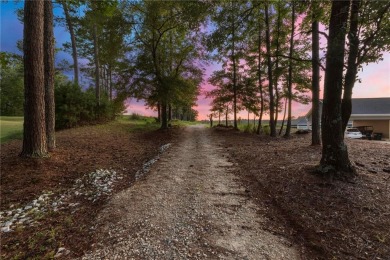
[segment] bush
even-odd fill
[[[143,119],[141,115],[136,113],[132,113],[130,116],[130,120],[139,120]]]
[[[68,82],[68,83],[56,86],[55,92],[56,112],[56,129],[70,128],[81,125],[92,124],[112,120],[124,110],[123,102],[119,100],[110,101],[106,95],[102,95],[99,107],[97,104],[94,89],[91,88],[84,92],[78,85]]]
[[[262,132],[266,135],[270,135],[270,126],[268,125],[264,125],[266,126],[262,126]]]

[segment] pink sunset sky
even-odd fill
[[[390,53],[385,53],[382,61],[364,66],[362,71],[360,71],[358,75],[362,83],[356,82],[353,93],[353,98],[390,97]],[[129,101],[127,108],[127,113],[137,113],[149,116],[157,116],[156,112],[150,109],[145,109],[143,102],[138,102],[133,99]],[[207,119],[207,115],[210,114],[210,107],[211,99],[206,99],[203,94],[198,97],[197,106],[193,108],[199,112],[198,120],[203,120]],[[292,112],[293,116],[301,116],[306,114],[310,110],[311,104],[305,105],[294,102],[293,105]],[[201,87],[202,91],[208,91],[214,88],[214,87],[207,83],[207,79],[215,69],[219,67],[215,65],[207,68],[204,78],[204,82]],[[247,118],[247,111],[240,111],[239,116],[244,119]],[[323,84],[324,72],[321,71],[322,80],[321,81],[321,98],[323,93]],[[254,118],[252,114],[250,118]]]
[[[355,84],[353,92],[353,98],[363,98],[386,97],[390,97],[390,53],[384,53],[383,60],[376,63],[372,63],[365,65],[361,71],[359,71],[358,76],[361,82],[357,81]],[[197,106],[192,107],[199,112],[198,120],[207,120],[210,113],[211,104],[212,99],[208,99],[202,94],[198,96]],[[137,113],[149,116],[157,116],[156,112],[149,109],[145,109],[143,101],[139,102],[130,99],[127,108],[127,113]],[[216,88],[208,83],[208,79],[212,72],[222,68],[217,64],[212,64],[206,68],[206,70],[201,87],[201,93],[209,91]],[[306,105],[295,102],[293,102],[292,115],[296,117],[304,115],[311,109],[311,103]],[[322,98],[323,94],[324,78],[324,71],[321,71],[321,76],[320,89],[321,87],[320,97]],[[246,119],[248,116],[247,111],[240,111],[237,116]],[[320,43],[321,47],[326,47],[326,40],[322,35],[320,38]],[[298,29],[303,17],[301,15],[296,22]],[[325,26],[320,24],[320,31],[326,31]],[[265,115],[263,119],[268,119],[269,115]],[[253,120],[253,114],[249,116]],[[306,94],[311,96],[310,92]],[[229,115],[231,119],[234,116]],[[320,55],[323,56],[324,52]]]

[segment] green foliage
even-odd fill
[[[123,103],[118,100],[110,101],[105,95],[101,99],[100,106],[97,105],[94,89],[89,89],[84,91],[77,85],[69,82],[62,85],[56,86],[55,94],[56,102],[56,128],[58,129],[71,128],[80,125],[103,122],[114,119],[115,116],[123,112]]]
[[[0,73],[0,94],[1,98],[0,115],[7,116],[23,116],[24,92],[24,86],[23,67],[22,58],[15,54],[3,52],[0,52],[0,62],[1,66]]]
[[[262,127],[262,132],[266,135],[270,135],[270,126],[269,125],[265,125],[263,126]]]
[[[134,113],[130,115],[130,120],[141,120],[142,118],[142,116],[140,114]]]

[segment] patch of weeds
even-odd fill
[[[12,256],[11,260],[15,260],[24,259],[25,257],[24,253],[20,252],[19,252],[14,256]]]
[[[64,222],[64,225],[68,227],[73,225],[73,218],[70,216],[66,216],[64,219],[63,224]]]
[[[52,228],[48,233],[49,238],[48,239],[47,241],[51,243],[54,242],[56,242],[57,234],[57,230],[54,228]]]
[[[129,118],[131,120],[141,120],[143,118],[140,114],[134,113],[132,113]]]
[[[47,259],[54,259],[55,254],[56,254],[54,250],[52,250],[48,252],[44,255],[44,257],[42,258]]]

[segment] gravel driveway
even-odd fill
[[[96,225],[96,241],[92,248],[82,259],[299,259],[296,248],[287,240],[264,231],[262,227],[265,221],[257,213],[257,207],[248,194],[246,189],[240,185],[233,173],[234,165],[228,161],[219,145],[218,136],[213,135],[211,131],[203,126],[191,126],[186,129],[183,140],[174,144],[161,156],[158,162],[151,166],[149,173],[138,181],[128,189],[114,196],[98,218]]]

